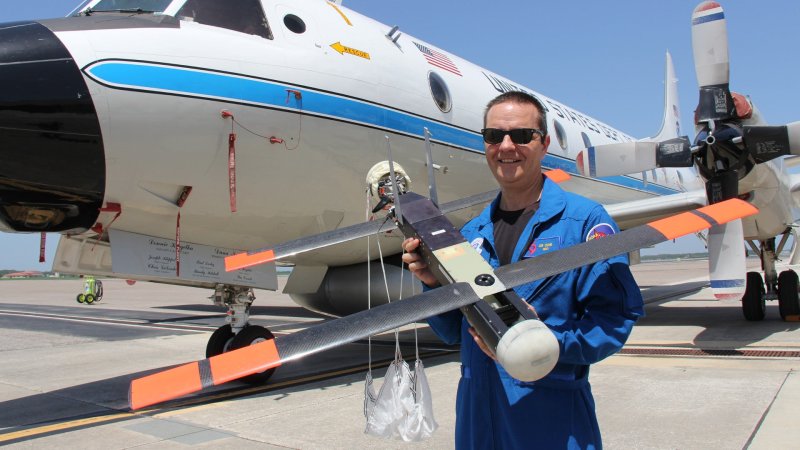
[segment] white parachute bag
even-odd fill
[[[416,359],[413,375],[402,356],[399,345],[399,334],[395,331],[395,358],[389,366],[384,377],[383,383],[376,394],[373,384],[372,370],[371,337],[369,341],[369,367],[365,381],[364,413],[366,418],[365,434],[387,439],[399,438],[407,442],[416,442],[430,437],[438,427],[433,414],[432,396],[424,370],[424,366],[419,357],[418,343],[415,329]],[[388,283],[386,283],[387,297],[391,298],[388,291]],[[377,248],[381,252],[380,241]],[[370,278],[368,267],[368,284]]]
[[[434,418],[431,391],[424,370],[424,366],[421,360],[417,358],[415,365],[413,376],[414,381],[413,386],[414,402],[412,406],[413,409],[403,423],[399,431],[401,438],[405,441],[419,441],[431,437],[438,426]]]
[[[368,372],[365,387],[365,415],[367,420],[365,434],[383,438],[399,438],[407,442],[414,442],[429,438],[438,427],[434,418],[431,392],[424,371],[422,360],[416,359],[413,375],[398,348],[393,362],[389,365],[380,390],[375,394],[371,373]]]

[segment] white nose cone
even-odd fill
[[[510,375],[519,380],[528,382],[540,379],[547,375],[553,368],[558,360],[559,352],[559,345],[554,334],[540,320],[525,320],[514,325],[502,336],[497,347],[497,357],[499,362]]]

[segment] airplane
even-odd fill
[[[215,1],[211,0],[89,0],[67,18],[0,24],[0,85],[6,86],[0,106],[0,228],[10,232],[61,232],[54,271],[214,288],[214,302],[228,309],[227,322],[208,339],[207,358],[274,337],[267,328],[248,323],[254,288],[278,289],[275,263],[227,273],[223,259],[244,250],[262,248],[362,223],[368,198],[373,204],[388,175],[384,140],[389,136],[400,181],[408,187],[428,177],[422,148],[428,128],[439,195],[443,206],[497,189],[485,166],[480,131],[484,104],[502,91],[523,90],[538,96],[549,110],[548,127],[554,138],[544,166],[571,174],[563,187],[601,202],[624,229],[707,204],[702,175],[693,167],[665,168],[654,171],[597,178],[580,172],[575,160],[587,147],[636,142],[634,137],[544,95],[345,7],[341,2],[305,0],[284,4],[258,0]],[[366,267],[378,263],[366,261],[365,242],[351,240],[286,257],[280,262],[294,267],[283,291],[304,308],[344,317],[367,307]],[[653,142],[678,138],[677,89],[668,55],[663,125]],[[370,246],[375,256],[378,240],[389,253],[399,254],[400,235],[380,233]],[[457,227],[479,211],[482,202],[455,209],[449,217]],[[399,292],[401,269],[397,262],[386,268],[392,292]],[[378,303],[382,293],[376,288],[371,298]]]

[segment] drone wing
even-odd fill
[[[426,292],[401,301],[397,301],[331,321],[287,336],[283,336],[196,362],[183,365],[134,380],[130,387],[130,404],[132,409],[138,409],[198,391],[281,365],[285,362],[326,350],[436,315],[481,301],[470,283],[459,282]],[[733,199],[636,227],[611,236],[586,242],[555,252],[499,268],[494,274],[509,288],[658,243],[757,213],[757,209],[744,201]]]

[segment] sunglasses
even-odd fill
[[[506,135],[510,136],[513,143],[519,145],[529,144],[533,139],[534,135],[540,135],[543,139],[544,133],[542,130],[530,128],[524,128],[508,130],[503,130],[492,128],[486,128],[481,130],[481,133],[485,142],[492,145],[501,143],[504,139]]]

